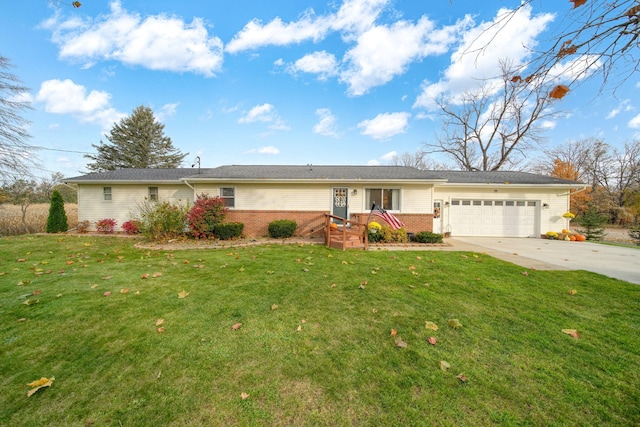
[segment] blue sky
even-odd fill
[[[44,148],[37,153],[42,177],[58,171],[70,177],[86,171],[84,153],[94,153],[91,144],[98,144],[114,123],[140,105],[150,106],[177,148],[188,153],[184,166],[189,166],[198,155],[204,168],[228,164],[388,164],[394,153],[413,152],[435,137],[440,125],[431,97],[439,95],[453,96],[477,86],[479,79],[495,75],[499,59],[509,57],[521,62],[529,58],[525,46],[543,46],[551,40],[551,32],[570,8],[571,2],[536,1],[496,37],[495,41],[480,57],[459,55],[496,17],[500,9],[517,6],[517,1],[336,0],[331,2],[291,0],[213,2],[85,0],[79,9],[51,0],[5,1],[0,18],[0,54],[11,60],[14,72],[29,89],[33,110],[24,115],[31,121],[31,144]],[[596,78],[582,84],[554,106],[563,115],[545,124],[547,148],[581,138],[598,137],[617,147],[640,136],[640,77],[635,75],[613,94],[609,91],[598,93],[601,81]]]

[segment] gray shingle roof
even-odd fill
[[[230,179],[269,180],[420,180],[439,179],[435,173],[428,171],[422,171],[412,167],[392,166],[351,166],[299,165],[229,165],[203,171],[197,178],[208,179]]]
[[[478,171],[438,171],[439,176],[446,179],[449,184],[503,184],[507,183],[512,184],[575,184],[577,182],[554,177],[524,172],[514,171],[490,171],[486,172]]]
[[[426,171],[404,166],[356,166],[292,165],[229,165],[212,168],[203,168],[199,170],[192,168],[162,169],[122,169],[99,173],[92,173],[76,177],[66,178],[64,182],[81,183],[122,182],[131,183],[170,182],[179,182],[183,179],[192,180],[279,180],[298,181],[321,180],[348,181],[373,180],[382,181],[407,180],[441,181],[450,184],[501,184],[548,185],[579,184],[574,181],[523,172],[511,171],[483,172],[451,171]]]
[[[136,168],[129,168],[125,169],[120,169],[112,171],[93,173],[75,177],[65,178],[64,182],[94,182],[113,181],[136,182],[152,182],[173,181],[178,182],[185,177],[197,173],[197,170],[192,168],[162,168],[158,169]]]

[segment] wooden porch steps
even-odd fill
[[[326,219],[325,224],[325,244],[329,247],[342,250],[351,249],[368,249],[368,235],[367,224],[362,223],[335,216],[329,214],[325,214]],[[337,222],[341,225],[336,226]]]

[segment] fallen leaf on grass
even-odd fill
[[[22,318],[18,319],[18,322],[22,322],[26,321],[26,318]]]
[[[232,330],[235,331],[239,329],[242,325],[242,323],[234,323],[236,324],[232,325]]]
[[[280,307],[276,304],[273,304],[271,307],[272,310],[276,310]]]
[[[107,297],[111,295],[111,292],[108,291],[104,293],[103,296]]]
[[[569,295],[575,295],[577,294],[577,290],[572,290],[574,289],[568,291]]]
[[[181,299],[182,299],[189,295],[189,292],[188,292],[184,290],[178,293],[178,298]]]
[[[38,299],[35,299],[31,300],[26,300],[22,303],[25,305],[31,305],[39,303],[39,301]]]
[[[45,387],[50,387],[55,379],[54,377],[48,378],[43,377],[40,379],[29,383],[26,385],[33,388],[27,392],[27,397],[30,397],[39,390]]]
[[[579,337],[577,330],[573,329],[562,329],[561,333],[562,332],[573,337],[574,339],[578,339]]]
[[[450,368],[450,364],[446,361],[440,361],[439,364],[440,369],[444,371],[448,370]]]
[[[93,284],[91,287],[91,289],[94,289],[98,287],[98,285],[97,284]]]
[[[296,332],[298,332],[302,331],[302,326],[300,325],[298,325],[297,329],[296,327]]]
[[[465,383],[467,381],[467,377],[462,373],[460,373],[455,377],[458,378],[461,382]]]
[[[524,276],[528,276],[530,274],[526,271],[523,271],[521,274]]]
[[[101,278],[104,280],[108,280],[112,278],[114,276],[106,276]]]
[[[462,328],[463,325],[461,323],[458,319],[450,319],[448,322],[448,324],[451,328],[456,329]]]
[[[392,328],[391,331],[390,335],[393,337],[397,335],[397,330]]]
[[[240,396],[242,400],[243,400],[247,399],[250,395],[244,392],[242,392]]]
[[[164,324],[164,319],[158,319],[155,324],[155,326],[162,326],[160,325]]]
[[[400,338],[395,342],[396,347],[401,348],[408,348],[408,343],[407,343]]]
[[[429,337],[427,341],[432,345],[436,345],[437,343],[437,339],[434,337]]]
[[[124,288],[120,290],[121,295],[122,294],[127,293],[129,292],[129,288]]]
[[[147,273],[141,275],[141,279],[147,279],[151,276]]]
[[[163,333],[165,330],[165,328],[163,327],[159,327],[158,329],[157,327],[157,332],[159,333]]]
[[[428,329],[436,331],[439,330],[439,326],[435,323],[430,321],[426,321],[425,324],[425,328]]]

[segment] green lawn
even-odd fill
[[[338,251],[319,246],[282,245],[170,252],[134,249],[132,239],[81,236],[25,236],[0,240],[0,426],[274,425],[397,426],[419,425],[486,426],[640,425],[640,286],[585,272],[531,271],[481,254],[427,251]],[[55,376],[53,384],[27,398],[27,382]],[[464,325],[456,330],[448,326],[449,319],[457,319]],[[440,326],[437,332],[424,328],[428,320]],[[579,339],[563,333],[563,329],[577,329]],[[450,370],[441,370],[440,361],[449,362]],[[426,340],[436,337],[436,346]]]

